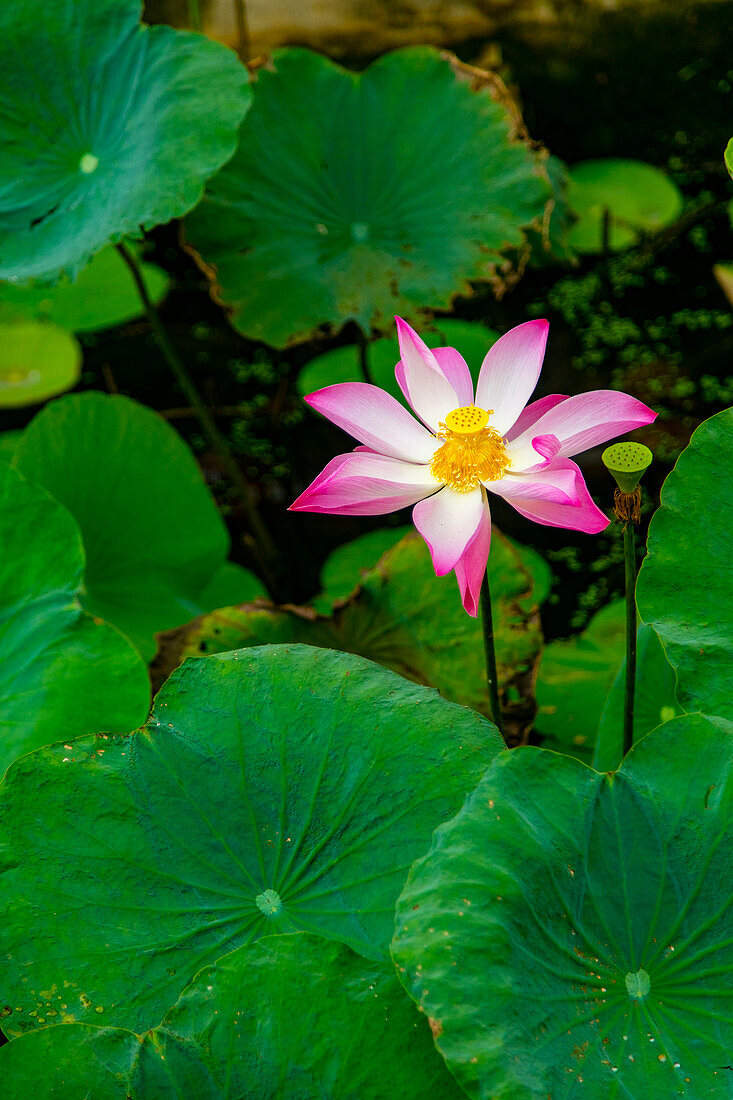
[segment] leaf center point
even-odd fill
[[[99,164],[99,159],[94,155],[90,153],[86,153],[80,157],[79,168],[82,173],[86,175],[92,174],[97,168]]]
[[[256,905],[265,916],[271,917],[279,913],[282,908],[282,902],[278,892],[268,889],[256,896],[255,901]]]
[[[651,984],[649,975],[644,969],[640,969],[634,973],[629,972],[625,976],[625,983],[629,996],[633,999],[642,999],[649,993]]]

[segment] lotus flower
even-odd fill
[[[308,404],[363,444],[350,453],[336,456],[291,506],[291,510],[348,515],[378,515],[413,505],[412,521],[428,545],[437,576],[455,571],[465,611],[476,617],[481,585],[488,559],[491,527],[488,494],[503,497],[522,515],[540,524],[598,534],[610,521],[592,501],[580,470],[570,457],[654,420],[656,414],[639,400],[617,391],[599,390],[573,396],[551,395],[527,405],[541,371],[549,327],[546,320],[533,320],[513,328],[492,345],[482,364],[475,395],[469,367],[454,348],[430,349],[407,323],[396,317],[401,358],[395,374],[403,394],[421,423],[387,392],[365,382],[330,385],[305,397]]]

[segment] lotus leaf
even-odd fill
[[[639,161],[613,158],[600,158],[579,163],[571,168],[567,200],[579,219],[570,231],[568,240],[571,247],[583,253],[600,253],[603,247],[604,217],[608,216],[608,247],[612,252],[627,248],[636,242],[640,231],[656,231],[675,220],[682,209],[682,196],[674,182],[659,169]]]
[[[277,347],[311,338],[322,325],[335,329],[355,320],[365,332],[390,330],[394,313],[421,324],[428,310],[449,308],[455,295],[469,292],[471,280],[489,280],[501,252],[525,243],[524,227],[541,218],[552,191],[539,154],[516,136],[517,110],[494,78],[477,81],[475,73],[431,47],[411,47],[383,55],[363,73],[349,73],[328,59],[304,49],[275,50],[269,63],[257,70],[253,106],[240,129],[239,148],[229,164],[209,183],[203,202],[185,222],[188,239],[214,278],[215,295],[227,306],[233,325],[246,335]]]
[[[74,336],[53,324],[22,320],[0,323],[0,408],[12,408],[36,404],[73,387],[79,379],[82,359],[81,349]]]
[[[733,500],[728,489],[733,468],[733,409],[725,410],[710,418],[697,429],[662,487],[661,505],[649,525],[648,554],[641,568],[637,589],[637,599],[641,617],[657,631],[677,678],[677,698],[685,711],[698,711],[733,719],[733,602],[731,598],[730,571],[733,554]]]
[[[54,740],[65,739],[99,730],[127,733],[146,719],[150,697],[147,671],[136,650],[114,629],[83,611],[78,595],[83,579],[84,556],[79,528],[66,510],[8,466],[0,463],[0,701],[0,772],[23,753]]]
[[[155,653],[154,633],[181,625],[200,611],[200,595],[226,559],[228,534],[191,452],[174,430],[157,414],[125,397],[90,392],[59,399],[42,410],[26,429],[15,449],[14,464],[29,478],[39,483],[71,512],[81,529],[86,558],[84,606],[93,614],[111,622],[131,638],[147,659]]]
[[[17,280],[73,278],[96,252],[109,243],[186,213],[199,201],[204,183],[234,152],[237,128],[250,101],[246,70],[229,50],[205,38],[166,27],[140,25],[140,0],[16,0],[0,5],[0,65],[5,83],[0,135],[0,278]]]
[[[2,998],[16,1009],[3,1026],[9,1035],[37,1026],[52,999],[63,1006],[58,1022],[99,1022],[98,1008],[104,1009],[104,1023],[142,1031],[154,1026],[199,970],[233,949],[267,934],[307,930],[346,944],[370,959],[384,959],[392,932],[394,905],[411,863],[426,848],[434,825],[453,816],[503,743],[494,727],[478,715],[361,658],[300,646],[277,646],[188,660],[160,690],[149,725],[128,737],[75,739],[70,750],[58,744],[22,758],[9,770],[0,793],[1,904],[4,912]]]
[[[49,1080],[53,1080],[56,1100],[73,1100],[89,1095],[110,1100],[148,1100],[176,1096],[206,1100],[252,1096],[300,1100],[317,1096],[329,1100],[413,1100],[457,1100],[463,1095],[434,1049],[426,1021],[422,1021],[388,965],[365,961],[347,948],[301,932],[290,936],[269,937],[234,951],[198,974],[158,1027],[140,1037],[126,1030],[71,1024],[42,1027],[11,1042],[0,1053],[0,1071],[6,1086],[18,1097],[40,1094]]]
[[[510,1100],[550,1096],[555,1100],[608,1096],[660,1100],[676,1096],[725,1100],[730,1096],[731,1013],[729,973],[733,964],[729,917],[733,879],[730,801],[733,726],[723,720],[685,714],[639,740],[617,773],[601,775],[575,760],[532,747],[499,754],[458,817],[436,831],[430,852],[413,866],[398,905],[393,955],[403,984],[430,1018],[437,1047],[469,1096]]]

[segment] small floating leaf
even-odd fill
[[[659,169],[639,161],[614,158],[599,158],[578,163],[571,168],[567,199],[579,219],[569,232],[568,241],[572,248],[585,253],[601,253],[603,245],[604,219],[608,217],[608,245],[611,251],[618,251],[634,245],[640,231],[656,231],[675,220],[682,209],[682,196],[674,182]]]
[[[36,404],[73,387],[79,379],[82,359],[81,348],[72,334],[55,325],[31,320],[27,321],[0,322],[0,408],[14,408]]]

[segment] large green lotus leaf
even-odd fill
[[[604,210],[609,212],[608,246],[613,251],[623,250],[635,243],[640,231],[655,231],[676,220],[682,208],[682,195],[672,180],[659,169],[639,161],[613,158],[600,158],[577,163],[570,171],[567,200],[579,219],[569,232],[568,242],[572,248],[584,253],[598,253],[602,251]]]
[[[455,347],[463,356],[470,368],[475,384],[484,356],[500,334],[477,323],[442,318],[433,322],[433,328],[421,330],[421,336],[430,348],[445,346]],[[359,348],[355,345],[345,345],[322,354],[310,361],[297,377],[297,390],[304,396],[324,387],[339,383],[364,381],[360,363]],[[400,355],[396,339],[385,337],[368,343],[368,366],[372,382],[388,392],[404,405],[405,399],[395,379],[395,367]]]
[[[60,399],[43,409],[27,428],[16,447],[13,463],[29,478],[39,483],[71,512],[81,529],[86,556],[84,605],[89,611],[113,624],[129,636],[148,659],[155,653],[154,633],[182,625],[201,609],[197,599],[225,560],[228,544],[226,529],[191,452],[177,433],[157,414],[126,397],[89,392]]]
[[[332,615],[320,615],[313,608],[237,607],[221,609],[203,617],[188,633],[182,655],[219,652],[242,647],[293,641],[358,654],[397,672],[404,677],[437,688],[445,698],[490,715],[480,620],[466,615],[451,577],[436,578],[425,543],[413,531],[383,556],[375,566],[359,575],[355,568],[353,586],[360,585],[352,600],[334,608]],[[543,642],[531,572],[523,563],[521,552],[494,530],[489,562],[499,679],[504,685],[530,670]],[[366,566],[373,547],[367,546]]]
[[[96,731],[128,732],[144,721],[149,708],[150,690],[147,671],[137,651],[113,627],[94,619],[82,609],[77,594],[82,582],[84,560],[80,533],[69,512],[7,465],[0,463],[0,732],[0,772],[21,754],[48,743]]]
[[[0,322],[0,408],[13,408],[36,404],[73,387],[79,379],[82,359],[81,348],[72,334],[53,324],[31,320]]]
[[[56,1100],[78,1100],[82,1095],[108,1100],[170,1100],[176,1097],[203,1100],[241,1100],[245,1097],[322,1100],[456,1100],[463,1095],[431,1043],[430,1030],[400,986],[391,966],[364,960],[345,947],[305,933],[270,937],[240,948],[199,973],[158,1027],[141,1037],[125,1030],[74,1024],[41,1027],[18,1038],[0,1050],[0,1069],[5,1085],[15,1097],[41,1095],[50,1080]]]
[[[0,117],[0,278],[17,280],[71,278],[105,245],[188,212],[199,200],[205,180],[222,166],[235,150],[236,131],[250,100],[246,71],[229,50],[202,37],[160,26],[151,28],[139,25],[140,0],[15,0],[0,6],[0,62],[4,84],[3,108]]]
[[[157,696],[150,724],[131,736],[108,739],[100,756],[98,737],[76,739],[71,749],[58,744],[22,758],[8,771],[0,799],[4,865],[0,883],[3,911],[4,976],[0,975],[3,1002],[24,1009],[6,1021],[10,1035],[33,1026],[50,998],[61,992],[66,1021],[99,1022],[97,1009],[104,1008],[105,1022],[139,1031],[154,1026],[201,967],[263,934],[307,930],[346,944],[373,960],[384,957],[392,933],[394,904],[411,863],[425,849],[434,826],[454,814],[502,745],[497,730],[483,718],[358,657],[301,646],[278,646],[190,660],[174,673]]]
[[[675,698],[675,676],[658,636],[651,627],[641,624],[637,632],[637,653],[634,701],[634,740],[638,740],[656,727],[680,714],[681,710]],[[592,762],[593,768],[599,771],[611,771],[619,766],[623,757],[623,731],[626,663],[625,657],[607,696],[599,722]]]
[[[728,143],[724,155],[724,160],[729,173],[733,179],[733,138],[731,138]]]
[[[52,321],[56,324],[73,332],[87,332],[112,327],[139,316],[142,312],[141,302],[129,270],[117,250],[109,245],[96,255],[80,272],[75,280],[64,278],[55,286],[39,284],[26,286],[8,282],[0,283],[0,318],[18,315]],[[156,304],[166,295],[170,281],[169,276],[157,266],[139,261],[140,270],[150,297]],[[139,254],[139,250],[130,244],[131,249]]]
[[[731,562],[733,558],[733,499],[728,488],[733,474],[733,409],[727,409],[706,421],[697,429],[662,487],[661,504],[649,527],[648,554],[641,568],[637,588],[637,601],[642,619],[653,627],[661,639],[677,678],[677,697],[685,711],[700,711],[733,719],[733,601],[731,597]]]
[[[676,1096],[728,1100],[731,1094],[730,970],[733,963],[729,918],[733,878],[730,800],[733,724],[691,714],[673,720],[637,743],[617,773],[603,776],[570,758],[531,747],[500,754],[457,818],[437,830],[430,852],[414,865],[398,905],[393,955],[405,987],[430,1017],[437,1045],[452,1072],[471,1096],[507,1100],[546,1097],[561,1100],[608,1096],[633,1100],[667,1100]]]
[[[516,120],[507,107],[445,55],[430,47],[412,47],[383,55],[363,73],[349,73],[321,55],[300,49],[276,50],[269,64],[257,70],[252,109],[241,127],[238,151],[226,167],[209,183],[203,202],[186,221],[187,238],[215,277],[215,294],[230,310],[232,323],[244,334],[278,347],[310,338],[324,324],[336,330],[352,319],[366,331],[391,329],[395,313],[420,323],[429,309],[447,309],[456,295],[470,291],[470,280],[487,280],[502,250],[523,245],[525,226],[541,216],[552,191],[540,166],[540,156],[511,134]]]

